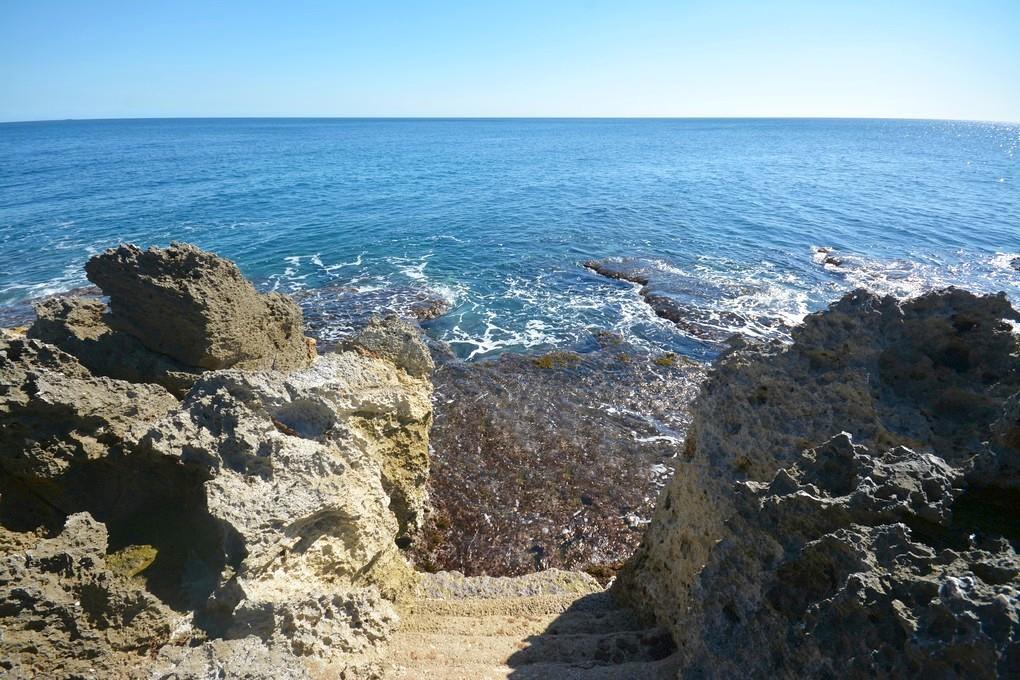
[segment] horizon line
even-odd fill
[[[767,116],[719,115],[679,116],[658,115],[606,116],[593,115],[589,116],[509,116],[407,115],[250,115],[246,116],[147,116],[19,119],[0,121],[0,125],[77,122],[171,121],[197,120],[349,120],[440,121],[533,120],[840,120],[885,121],[951,122],[1019,125],[1020,121],[980,119],[898,116],[820,116],[804,115]]]

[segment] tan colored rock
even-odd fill
[[[253,635],[244,638],[227,640],[220,639],[207,641],[195,647],[167,646],[162,649],[146,677],[152,680],[208,680],[212,678],[222,678],[232,680],[310,680],[311,676],[303,663],[285,650],[271,649],[261,640]]]
[[[350,415],[351,426],[376,443],[370,453],[382,466],[383,484],[391,498],[391,508],[397,516],[402,540],[422,527],[429,504],[426,486],[430,471],[429,436],[433,421],[431,401],[433,387],[430,379],[434,366],[429,350],[422,341],[419,330],[394,315],[383,319],[374,318],[361,332],[346,345],[348,349],[402,369],[396,372],[362,371],[352,375],[351,390],[360,397],[357,402],[345,402],[329,397],[333,402],[331,408]],[[319,392],[325,395],[338,390],[328,388]],[[394,399],[393,394],[402,394],[402,398]]]
[[[125,582],[162,608],[165,603],[194,617],[144,650],[150,658],[167,641],[154,666],[132,662],[103,676],[185,678],[224,674],[230,677],[361,677],[372,668],[351,660],[386,640],[399,621],[391,600],[413,587],[414,575],[395,542],[401,530],[416,526],[425,508],[431,402],[430,359],[415,330],[402,324],[373,326],[361,346],[315,360],[314,345],[301,336],[300,311],[281,296],[258,296],[233,265],[188,246],[143,252],[127,245],[91,261],[90,272],[112,298],[110,312],[98,301],[56,298],[43,304],[30,339],[5,335],[0,344],[0,546],[8,557],[28,550],[73,513],[90,512],[106,524],[93,523],[101,571],[118,583]],[[109,653],[103,645],[78,647],[57,640],[68,668]],[[113,652],[135,654],[135,648],[114,638],[133,634],[128,622],[103,622]],[[17,649],[31,650],[40,623],[26,618]],[[86,611],[59,612],[60,625],[83,630]],[[181,402],[153,381],[161,382],[185,398]],[[38,338],[61,344],[79,359]],[[214,365],[232,365],[230,370],[206,370]],[[94,376],[93,371],[134,381]]]
[[[37,318],[28,331],[28,336],[51,344],[74,356],[94,374],[139,383],[153,383],[161,385],[178,397],[182,397],[194,382],[201,370],[149,349],[133,336],[113,329],[110,324],[106,306],[98,300],[72,297],[68,298],[54,297],[37,304],[35,308]]]
[[[75,358],[54,347],[32,339],[0,341],[0,468],[7,475],[22,479],[53,479],[64,473],[74,463],[103,458],[113,451],[122,451],[133,444],[137,435],[144,431],[144,423],[159,418],[178,403],[167,391],[156,385],[137,385],[117,380],[93,377]]]
[[[143,449],[209,470],[204,487],[208,510],[224,527],[224,550],[241,556],[209,605],[223,620],[223,633],[232,638],[255,635],[273,648],[286,647],[291,654],[327,660],[362,649],[385,638],[396,624],[396,613],[380,593],[392,597],[411,584],[411,570],[395,545],[398,524],[382,482],[381,459],[394,433],[370,431],[363,423],[374,418],[427,419],[430,413],[427,382],[411,378],[387,361],[347,352],[320,357],[310,368],[289,373],[228,371],[207,373],[196,383],[178,410],[154,425],[143,441]]]
[[[293,301],[279,293],[259,294],[234,263],[187,244],[174,243],[166,249],[153,248],[143,251],[134,245],[122,245],[92,258],[86,265],[87,276],[110,298],[111,326],[135,337],[151,350],[168,356],[184,364],[210,370],[227,368],[291,370],[309,365],[309,348],[304,339],[301,311]]]

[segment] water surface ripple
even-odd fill
[[[361,314],[411,302],[448,313],[424,322],[431,336],[448,342],[460,357],[480,358],[504,351],[586,345],[596,328],[614,330],[635,344],[708,358],[726,334],[782,335],[787,325],[859,285],[904,296],[950,283],[1020,298],[1020,125],[957,122],[863,120],[517,120],[195,119],[0,124],[0,306],[85,284],[81,265],[92,253],[123,240],[147,245],[185,239],[231,258],[263,288],[299,293],[324,339],[342,337]],[[656,316],[631,282],[607,279],[581,266],[587,259],[626,258],[651,272],[657,290],[675,298],[692,322],[678,325]]]

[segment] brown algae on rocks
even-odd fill
[[[535,366],[542,369],[546,369],[567,368],[580,362],[581,358],[577,353],[564,351],[553,351],[537,357],[532,360]]]
[[[617,340],[598,352],[553,354],[553,359],[508,353],[491,360],[470,362],[442,359],[434,375],[436,412],[432,436],[432,474],[428,485],[435,510],[410,551],[420,568],[456,570],[469,574],[517,575],[547,568],[589,570],[606,580],[636,546],[659,491],[668,479],[687,427],[687,404],[693,398],[706,366],[691,362],[674,369],[655,364],[650,356]],[[631,358],[626,363],[617,359],[621,352]]]

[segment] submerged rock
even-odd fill
[[[921,677],[1004,677],[1016,672],[1020,560],[1016,556],[1018,488],[1020,360],[1017,339],[1004,319],[1020,318],[1003,296],[980,297],[951,289],[904,302],[856,291],[793,330],[794,345],[751,345],[739,340],[717,363],[697,400],[684,454],[637,552],[621,574],[615,591],[670,626],[684,661],[681,677]]]
[[[152,248],[144,251],[132,245],[122,245],[92,258],[86,265],[87,276],[109,297],[111,326],[133,336],[147,347],[187,365],[209,370],[228,368],[289,370],[307,366],[311,361],[310,349],[304,338],[301,310],[292,300],[278,293],[259,294],[234,263],[187,244],[174,243],[166,249]]]
[[[393,315],[411,322],[423,322],[438,318],[450,310],[451,300],[428,288],[401,286],[387,286],[362,290],[344,285],[328,284],[323,286],[295,291],[292,296],[302,309],[306,332],[317,339],[321,347],[329,348],[349,340],[376,317],[385,317]]]
[[[735,333],[743,333],[756,337],[785,338],[789,331],[796,311],[776,302],[774,290],[765,283],[754,280],[742,281],[693,275],[661,260],[636,257],[584,261],[583,267],[606,278],[635,284],[639,295],[658,317],[668,320],[687,336],[714,345],[722,344]]]
[[[661,363],[606,333],[602,335],[603,350],[588,353],[556,352],[538,357],[508,353],[490,361],[462,362],[450,357],[441,358],[433,379],[436,386],[436,422],[432,432],[432,472],[429,485],[435,511],[410,551],[419,566],[428,569],[458,570],[470,575],[519,575],[546,568],[587,569],[605,580],[632,553],[680,448],[688,420],[685,406],[694,396],[706,367],[678,356]]]

